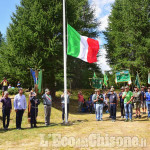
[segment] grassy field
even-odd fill
[[[39,106],[39,114],[37,120],[38,121],[37,128],[30,129],[30,125],[27,119],[27,109],[25,113],[24,113],[22,125],[23,130],[15,130],[15,113],[13,109],[11,116],[10,126],[8,131],[4,131],[2,128],[2,114],[0,111],[0,149],[13,149],[17,150],[28,149],[37,149],[41,150],[56,149],[66,150],[75,149],[119,149],[134,149],[139,150],[137,149],[150,150],[150,121],[146,120],[146,115],[142,115],[142,119],[136,119],[132,122],[124,122],[124,119],[120,119],[120,110],[118,106],[117,113],[117,121],[112,123],[109,118],[109,114],[104,113],[103,118],[104,121],[97,122],[95,119],[95,114],[91,114],[85,113],[81,114],[77,113],[78,106],[77,97],[77,91],[74,91],[70,101],[70,105],[69,124],[63,126],[61,118],[62,113],[61,110],[60,99],[58,99],[53,102],[53,106],[51,114],[51,126],[45,128],[44,119],[44,107],[42,103]],[[87,90],[82,92],[84,93],[86,99],[92,91]],[[105,141],[101,140],[101,143],[99,141],[98,135],[105,137],[104,138]],[[136,145],[141,143],[142,139],[146,140],[143,146]],[[58,144],[56,141],[57,139],[55,136],[59,137],[60,136],[62,137]],[[126,144],[126,138],[130,139],[129,144]],[[57,92],[57,96],[60,97],[61,91]],[[109,137],[110,145],[106,145]],[[137,138],[140,141],[137,144]],[[98,145],[99,142],[101,145]],[[0,106],[1,109],[1,103]]]

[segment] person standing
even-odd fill
[[[146,114],[146,100],[145,95],[146,91],[145,93],[145,87],[143,86],[141,86],[141,92],[143,101],[142,102],[142,106],[143,114]]]
[[[19,88],[19,93],[15,96],[14,101],[14,108],[16,112],[16,129],[20,130],[21,128],[22,119],[24,112],[25,111],[27,106],[26,99],[25,95],[23,93],[23,89],[21,88]]]
[[[116,120],[116,113],[117,107],[118,101],[117,103],[118,98],[116,93],[114,92],[114,88],[112,88],[111,87],[110,92],[111,93],[107,94],[107,98],[109,98],[110,108],[110,113],[112,120],[112,122],[115,122]]]
[[[138,116],[140,120],[141,117],[140,112],[141,102],[143,102],[143,98],[141,92],[142,91],[138,91],[140,90],[136,87],[138,86],[135,86],[133,94],[133,102],[135,103],[136,107],[136,114],[135,118],[138,118]]]
[[[148,93],[147,91],[145,95],[146,101],[146,105],[148,113],[148,121],[150,118],[150,87],[148,87]]]
[[[122,99],[122,97],[124,90],[124,86],[123,88],[122,86],[121,91],[119,94],[120,102],[121,114],[121,118],[124,118],[124,99]]]
[[[63,123],[65,123],[64,118],[65,120],[65,105],[64,92],[61,96],[62,112],[62,117]],[[68,116],[69,112],[69,100],[70,94],[67,90],[67,120],[68,118],[69,114]]]
[[[80,90],[78,93],[78,112],[81,112],[82,107],[84,102],[84,98],[82,92]]]
[[[46,90],[45,88],[45,93],[42,97],[44,106],[45,120],[45,125],[48,126],[50,125],[50,118],[51,112],[52,102],[52,98],[50,94],[50,90],[47,88]]]
[[[131,123],[132,121],[132,108],[133,94],[130,90],[129,92],[129,88],[127,85],[125,88],[125,92],[123,92],[122,99],[124,99],[124,103],[125,115],[126,117],[125,122],[129,121],[128,120],[128,115]]]
[[[10,114],[12,109],[12,105],[11,100],[8,96],[9,94],[6,90],[4,93],[4,96],[0,101],[1,102],[3,103],[2,109],[3,119],[3,128],[7,130],[9,126],[10,118]],[[7,124],[5,124],[6,119],[7,117]]]
[[[8,90],[8,86],[9,82],[7,81],[6,77],[4,77],[2,83],[1,81],[2,89],[2,98],[4,96],[4,92]]]
[[[17,86],[17,88],[21,88],[21,84],[20,81],[18,81]]]
[[[29,107],[31,107],[30,111],[31,115],[31,119],[30,124],[31,124],[31,128],[33,128],[33,124],[35,128],[37,127],[36,123],[37,123],[36,119],[38,110],[38,106],[40,103],[39,99],[36,98],[36,93],[32,91],[31,90],[30,97],[31,106]]]
[[[94,107],[95,115],[96,115],[96,117],[98,116],[96,115],[96,102],[94,102],[94,100],[97,94],[97,89],[95,89],[95,93],[93,94],[93,96],[92,96],[93,107]],[[96,118],[97,119],[97,118]]]
[[[103,100],[104,102],[103,94],[100,93],[100,90],[97,90],[97,94],[93,97],[94,101],[96,104],[96,117],[97,121],[103,121],[102,117],[103,115]]]

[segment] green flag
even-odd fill
[[[42,89],[42,70],[40,70],[38,74],[38,92],[41,93]]]
[[[131,79],[130,74],[128,70],[123,70],[116,72],[116,76],[115,81],[116,83],[123,82],[129,82]]]
[[[104,84],[107,88],[107,83],[108,79],[107,75],[104,73]]]
[[[102,81],[103,83],[102,79],[98,78],[97,77],[95,73],[95,71],[92,79],[92,85],[93,87],[98,89],[102,89]]]
[[[140,81],[139,74],[137,72],[135,83],[135,84],[140,90]]]
[[[150,84],[150,73],[148,73],[148,84]]]

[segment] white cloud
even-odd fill
[[[112,4],[116,1],[114,0],[89,0],[91,5],[91,8],[92,6],[95,10],[95,16],[101,23],[99,27],[100,32],[101,31],[105,31],[108,26],[108,16],[110,15],[111,11],[111,4]],[[107,71],[111,69],[108,63],[107,62],[106,55],[106,51],[103,47],[101,50],[100,48],[100,52],[101,56],[97,58],[99,59],[98,60],[97,64],[99,65],[103,72],[106,71]],[[100,44],[101,45],[105,44],[103,42],[103,40],[104,42],[103,37],[101,37],[98,39]]]
[[[104,31],[108,26],[108,19],[109,15],[105,15],[104,17],[100,18],[100,20],[98,20],[102,23],[101,24],[99,28],[100,31]]]
[[[111,70],[111,69],[107,62],[106,55],[106,50],[104,49],[100,49],[100,57],[98,57],[98,62],[97,63],[102,70],[103,74],[104,72],[105,71]]]

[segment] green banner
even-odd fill
[[[41,93],[42,89],[42,70],[40,70],[38,74],[38,92]]]
[[[108,79],[107,75],[104,73],[104,84],[107,88],[107,83]]]
[[[150,73],[148,73],[148,84],[150,84]]]
[[[123,70],[116,72],[116,77],[115,81],[116,79],[116,83],[124,82],[128,82],[132,79],[131,78],[130,74],[128,70]]]
[[[140,81],[139,74],[137,72],[135,83],[135,84],[140,90]]]
[[[96,78],[92,78],[92,85],[93,87],[98,89],[102,89],[102,83],[103,83],[102,79]]]

